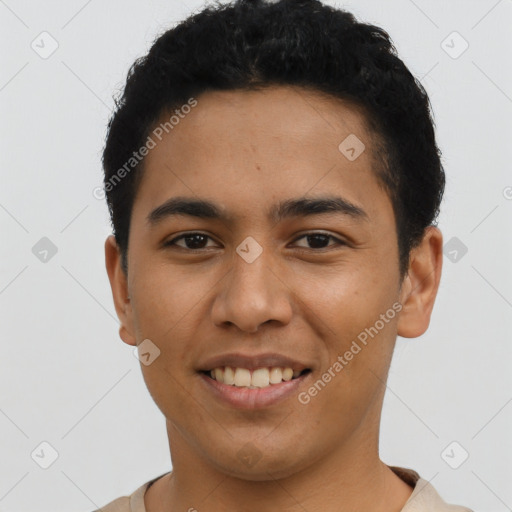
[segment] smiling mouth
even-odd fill
[[[225,366],[226,367],[217,367],[209,371],[199,371],[209,378],[223,384],[241,388],[252,389],[258,389],[270,387],[279,384],[296,379],[312,371],[308,368],[301,371],[293,369],[289,367],[264,367],[251,370],[246,368]]]

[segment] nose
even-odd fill
[[[228,325],[235,325],[241,330],[248,333],[256,333],[261,325],[274,321],[282,325],[288,324],[291,320],[293,312],[291,301],[291,291],[272,259],[265,251],[251,264],[237,254],[235,254],[232,268],[219,283],[220,289],[215,298],[212,310],[212,320],[216,326],[221,327]]]

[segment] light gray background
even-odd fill
[[[146,52],[156,36],[201,6],[203,2],[111,0],[30,1],[0,0],[1,39],[0,94],[1,115],[0,272],[1,355],[0,360],[0,511],[90,511],[122,495],[129,494],[145,481],[169,470],[170,461],[163,417],[146,390],[138,360],[118,336],[118,325],[104,264],[103,242],[110,232],[106,204],[92,195],[103,179],[100,160],[113,93],[122,87],[130,63]],[[448,180],[440,223],[446,242],[456,236],[469,250],[454,263],[445,256],[442,282],[428,333],[418,339],[399,339],[390,374],[382,421],[381,456],[386,463],[414,468],[437,488],[444,499],[484,512],[500,512],[512,509],[512,387],[510,331],[512,327],[511,156],[512,114],[511,51],[512,1],[355,0],[336,3],[360,17],[389,31],[403,60],[423,83],[431,98]],[[42,31],[48,31],[60,47],[45,60],[30,47]],[[48,237],[59,251],[44,264],[31,249],[43,237]],[[440,454],[454,440],[462,447],[449,452],[452,464],[466,449],[470,457],[457,469],[452,469]],[[59,457],[48,469],[42,469],[31,456],[40,462],[51,453],[41,442],[52,444]],[[470,47],[455,59],[463,41],[452,34],[456,30]]]

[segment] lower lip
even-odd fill
[[[201,373],[200,377],[210,391],[221,400],[236,408],[243,409],[255,409],[267,407],[277,403],[291,396],[298,394],[298,389],[311,374],[311,372],[307,373],[289,381],[285,381],[278,384],[272,384],[264,388],[259,388],[253,389],[224,384],[217,381]]]

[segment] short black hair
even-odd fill
[[[155,40],[147,55],[137,59],[129,69],[124,90],[115,101],[115,110],[109,122],[103,156],[104,186],[114,234],[121,254],[123,271],[128,272],[127,256],[131,213],[143,169],[143,159],[133,160],[134,153],[143,146],[152,130],[164,114],[189,103],[191,99],[209,91],[236,90],[256,90],[271,86],[297,86],[315,90],[354,105],[365,113],[364,124],[372,133],[374,170],[380,185],[391,199],[395,216],[398,244],[400,276],[404,277],[408,268],[411,249],[419,244],[427,227],[436,222],[445,186],[445,175],[435,137],[430,101],[420,81],[414,77],[400,58],[388,33],[379,27],[359,21],[349,12],[323,4],[318,0],[238,0],[224,4],[217,1],[163,33]],[[133,164],[129,170],[126,165],[129,160]]]

